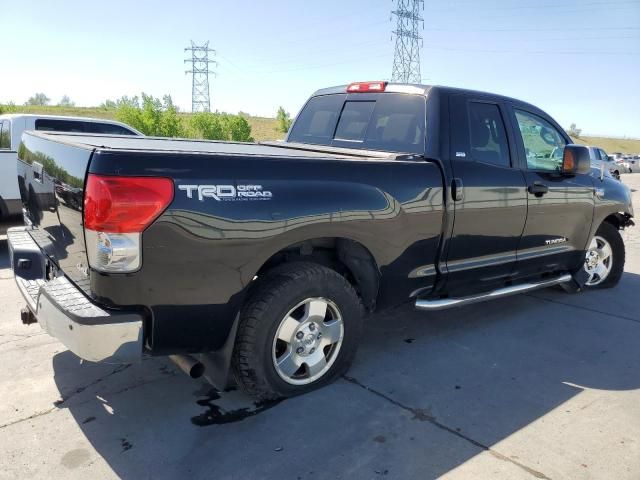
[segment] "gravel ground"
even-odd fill
[[[638,227],[625,231],[627,250],[626,273],[617,289],[573,295],[547,290],[454,310],[424,315],[406,306],[371,318],[357,359],[348,376],[319,392],[259,408],[238,392],[216,393],[203,382],[189,380],[165,359],[146,359],[137,365],[115,366],[83,363],[36,325],[25,327],[18,320],[23,302],[10,273],[5,242],[0,242],[0,474],[0,479],[102,478],[331,479],[425,479],[439,477],[462,479],[591,478],[640,479],[640,311],[637,297],[640,293],[640,235]],[[625,175],[622,180],[634,189],[635,212],[640,212],[640,175]]]

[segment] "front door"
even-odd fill
[[[452,168],[457,186],[458,197],[454,202],[454,220],[453,233],[448,245],[446,266],[448,272],[446,290],[452,296],[466,295],[500,286],[511,276],[515,264],[517,246],[525,224],[527,205],[527,197],[525,179],[515,160],[515,140],[506,133],[504,107],[500,102],[492,101],[491,97],[456,95],[450,98],[451,121],[455,128],[451,128],[452,140]]]
[[[527,195],[528,211],[526,224],[518,249],[516,271],[517,276],[524,277],[554,271],[570,271],[579,267],[584,260],[584,250],[588,244],[594,209],[594,186],[590,174],[579,174],[571,176],[563,176],[559,172],[561,166],[564,147],[570,140],[552,120],[520,108],[513,108],[512,118],[520,135],[518,139],[519,153],[522,162],[527,183]]]

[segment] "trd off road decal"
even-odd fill
[[[205,198],[211,198],[217,201],[234,201],[257,200],[270,200],[273,196],[271,191],[266,190],[260,185],[251,185],[247,184],[231,185],[228,184],[224,185],[178,185],[178,189],[186,192],[187,198],[191,199],[197,196],[199,201],[204,201]]]

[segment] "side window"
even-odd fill
[[[469,117],[469,128],[471,152],[471,157],[477,161],[506,167],[510,167],[510,158],[505,126],[498,105],[494,104],[477,102],[470,102],[468,107]]]
[[[35,130],[47,131],[70,132],[84,132],[84,122],[67,120],[49,119],[37,119],[35,123]]]
[[[119,125],[110,124],[106,123],[90,122],[84,122],[84,131],[87,133],[110,134],[111,135],[135,135],[133,132]]]
[[[609,158],[607,154],[603,150],[599,149],[600,157],[602,161],[608,162],[609,160]]]
[[[0,122],[0,149],[11,149],[11,129],[9,120],[5,120]]]
[[[566,142],[558,130],[547,121],[536,115],[516,109],[515,113],[521,135],[523,140],[528,168],[532,170],[554,171],[558,171],[562,164],[564,149]]]

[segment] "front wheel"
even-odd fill
[[[243,390],[261,400],[268,400],[301,394],[327,384],[346,372],[355,354],[362,327],[363,309],[360,299],[351,284],[342,276],[329,268],[312,263],[300,262],[276,270],[259,281],[242,310],[233,359],[233,367],[236,378]]]
[[[585,259],[584,268],[589,276],[585,284],[586,289],[610,288],[618,284],[623,272],[625,260],[625,248],[623,240],[618,229],[608,222],[603,222],[596,232],[588,248]]]

